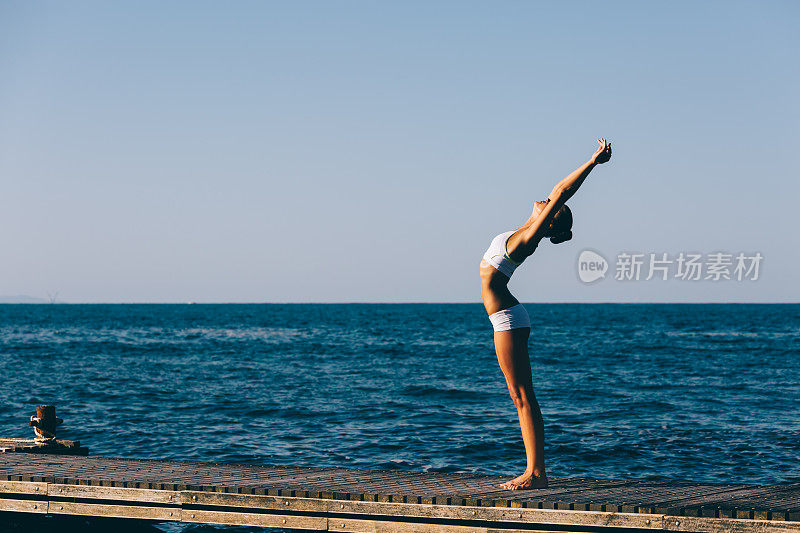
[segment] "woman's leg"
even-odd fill
[[[544,462],[544,428],[541,412],[533,390],[530,360],[528,352],[528,340],[531,328],[518,328],[506,331],[496,331],[494,335],[496,351],[499,363],[505,377],[511,397],[518,411],[518,415],[527,457],[527,466],[525,472],[518,477],[503,484],[503,488],[514,490],[522,488],[542,488],[547,486],[547,481]]]

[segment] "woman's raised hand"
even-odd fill
[[[597,140],[600,145],[596,152],[593,154],[592,159],[596,164],[601,164],[607,162],[610,158],[612,153],[611,144],[610,142],[603,138],[602,138]]]

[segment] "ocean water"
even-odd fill
[[[0,436],[30,437],[27,421],[37,404],[52,403],[65,421],[58,437],[81,440],[93,455],[291,465],[333,466],[518,475],[526,467],[516,414],[494,354],[491,328],[481,304],[0,305]],[[800,305],[714,304],[525,304],[533,320],[530,344],[535,389],[545,420],[548,475],[771,484],[800,480]]]

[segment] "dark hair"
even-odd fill
[[[551,243],[556,244],[565,242],[571,239],[573,235],[572,234],[573,217],[570,209],[567,205],[563,205],[555,215],[551,224],[549,235]]]

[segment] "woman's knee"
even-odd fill
[[[530,406],[530,394],[525,386],[515,386],[509,385],[508,389],[513,403],[518,409],[522,409]]]

